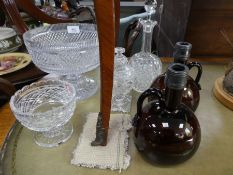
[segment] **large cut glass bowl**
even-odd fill
[[[74,87],[72,84],[65,81],[57,80],[43,80],[24,87],[16,92],[14,96],[12,96],[10,102],[10,106],[17,120],[24,126],[31,130],[36,131],[34,134],[34,138],[37,144],[41,146],[48,147],[58,146],[59,144],[64,142],[69,139],[73,131],[72,125],[69,121],[73,114],[76,106],[76,92]]]
[[[75,87],[78,100],[87,98],[93,95],[97,91],[98,87],[96,82],[92,79],[80,75],[92,70],[99,66],[99,45],[97,32],[95,24],[75,23],[62,23],[60,24],[55,24],[30,30],[24,33],[23,37],[26,46],[28,50],[32,57],[32,61],[42,70],[48,73],[54,73],[58,75],[67,75],[62,78],[72,83]]]

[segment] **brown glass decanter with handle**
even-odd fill
[[[196,67],[198,71],[197,70],[197,74],[195,80],[190,76],[187,77],[187,83],[184,89],[182,97],[182,102],[192,109],[194,111],[196,110],[199,104],[200,96],[199,89],[200,91],[201,87],[199,83],[202,73],[202,65],[196,62],[188,62],[188,60],[190,56],[192,46],[190,43],[186,42],[177,42],[175,46],[174,57],[174,62],[177,63],[185,64],[189,69],[193,69],[191,68]],[[166,72],[157,77],[153,82],[151,86],[153,88],[157,88],[163,91],[164,93],[165,89],[165,86],[164,81]],[[154,99],[150,97],[149,100],[149,101]]]
[[[160,89],[151,88],[142,93],[137,102],[137,112],[133,120],[134,132],[134,141],[138,150],[145,159],[154,164],[159,164],[168,165],[180,163],[190,158],[195,153],[199,146],[201,138],[201,132],[199,123],[194,113],[191,109],[181,102],[182,95],[187,81],[188,71],[188,67],[183,64],[178,63],[174,63],[169,66],[165,78],[165,93],[164,98]],[[143,108],[142,106],[145,99],[151,96],[155,97],[155,100],[148,102]]]

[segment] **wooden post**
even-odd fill
[[[115,26],[120,24],[115,22],[115,18],[119,18],[119,7],[115,7],[118,3],[113,0],[95,0],[94,2],[96,17],[98,33],[99,40],[100,54],[100,66],[101,92],[100,107],[100,111],[97,122],[96,131],[96,139],[92,142],[92,146],[105,146],[107,143],[107,139],[108,133],[109,123],[111,108],[112,90],[113,84],[113,76],[114,54],[114,50],[115,46],[116,36]]]

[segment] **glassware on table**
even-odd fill
[[[36,143],[41,146],[46,147],[50,147],[57,146],[61,143],[65,142],[70,138],[73,131],[72,125],[69,121],[73,114],[76,106],[76,102],[75,89],[73,85],[65,81],[57,80],[43,80],[24,87],[16,92],[14,96],[12,96],[10,102],[10,106],[16,118],[21,124],[29,129],[34,131],[34,138]]]
[[[191,68],[196,67],[198,71],[195,80],[190,76],[187,77],[187,83],[184,89],[182,97],[182,102],[192,109],[194,111],[196,110],[199,104],[200,99],[200,95],[199,90],[201,89],[200,86],[199,82],[202,74],[202,65],[196,62],[188,62],[189,57],[190,57],[192,45],[190,43],[186,42],[177,42],[175,46],[174,55],[174,62],[176,63],[180,63],[188,66],[189,69],[193,69]],[[162,73],[164,74],[159,75],[153,82],[151,86],[152,88],[156,88],[160,89],[164,94],[165,90],[165,82],[164,82],[166,75],[166,73]],[[149,97],[149,101],[153,100],[155,98]]]
[[[134,73],[133,89],[139,92],[142,92],[149,88],[151,84],[156,77],[161,74],[162,69],[162,65],[161,61],[159,57],[151,53],[151,45],[153,28],[158,23],[149,19],[147,20],[143,20],[141,19],[140,21],[143,26],[143,35],[142,48],[140,52],[135,54],[131,57],[129,62],[133,69]]]
[[[115,48],[115,50],[116,54],[114,60],[114,74],[113,89],[112,102],[112,106],[111,110],[113,111],[124,112],[130,112],[132,96],[130,95],[129,94],[132,89],[133,82],[133,72],[131,67],[128,63],[128,59],[123,54],[125,51],[125,49],[120,47]]]
[[[201,138],[201,129],[197,118],[192,110],[181,102],[182,93],[187,82],[188,71],[188,67],[182,64],[174,63],[168,67],[168,68],[165,80],[166,88],[164,97],[159,89],[151,88],[142,93],[137,102],[137,113],[135,116],[133,124],[134,126],[134,138],[137,149],[146,159],[153,163],[162,164],[175,164],[180,163],[192,157],[197,150],[199,146]],[[156,100],[154,100],[142,107],[144,100],[151,95],[156,96]]]
[[[82,74],[92,70],[99,66],[99,46],[97,32],[95,24],[75,23],[68,23],[62,24],[55,24],[48,26],[38,28],[27,31],[23,36],[25,44],[28,50],[32,57],[32,61],[42,70],[48,73],[53,73],[59,75],[66,75],[61,78],[73,84],[76,88],[76,92],[77,100],[85,99],[95,94],[98,88],[96,81],[92,79],[82,75]]]

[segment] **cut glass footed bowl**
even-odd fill
[[[24,87],[16,92],[14,96],[12,96],[10,102],[10,106],[17,120],[24,126],[31,130],[35,131],[34,136],[35,142],[39,145],[45,147],[50,147],[57,146],[70,138],[73,131],[72,125],[69,121],[73,114],[76,106],[76,93],[75,89],[73,85],[65,81],[57,80],[43,80]]]
[[[97,32],[95,24],[75,23],[68,23],[60,24],[55,24],[48,26],[38,28],[27,31],[23,36],[25,44],[29,52],[32,57],[32,61],[42,70],[48,73],[53,73],[57,75],[65,75],[61,79],[68,81],[74,85],[76,89],[77,95],[77,100],[85,99],[93,95],[97,91],[98,87],[96,81],[90,78],[80,75],[92,70],[99,66],[99,45]]]

